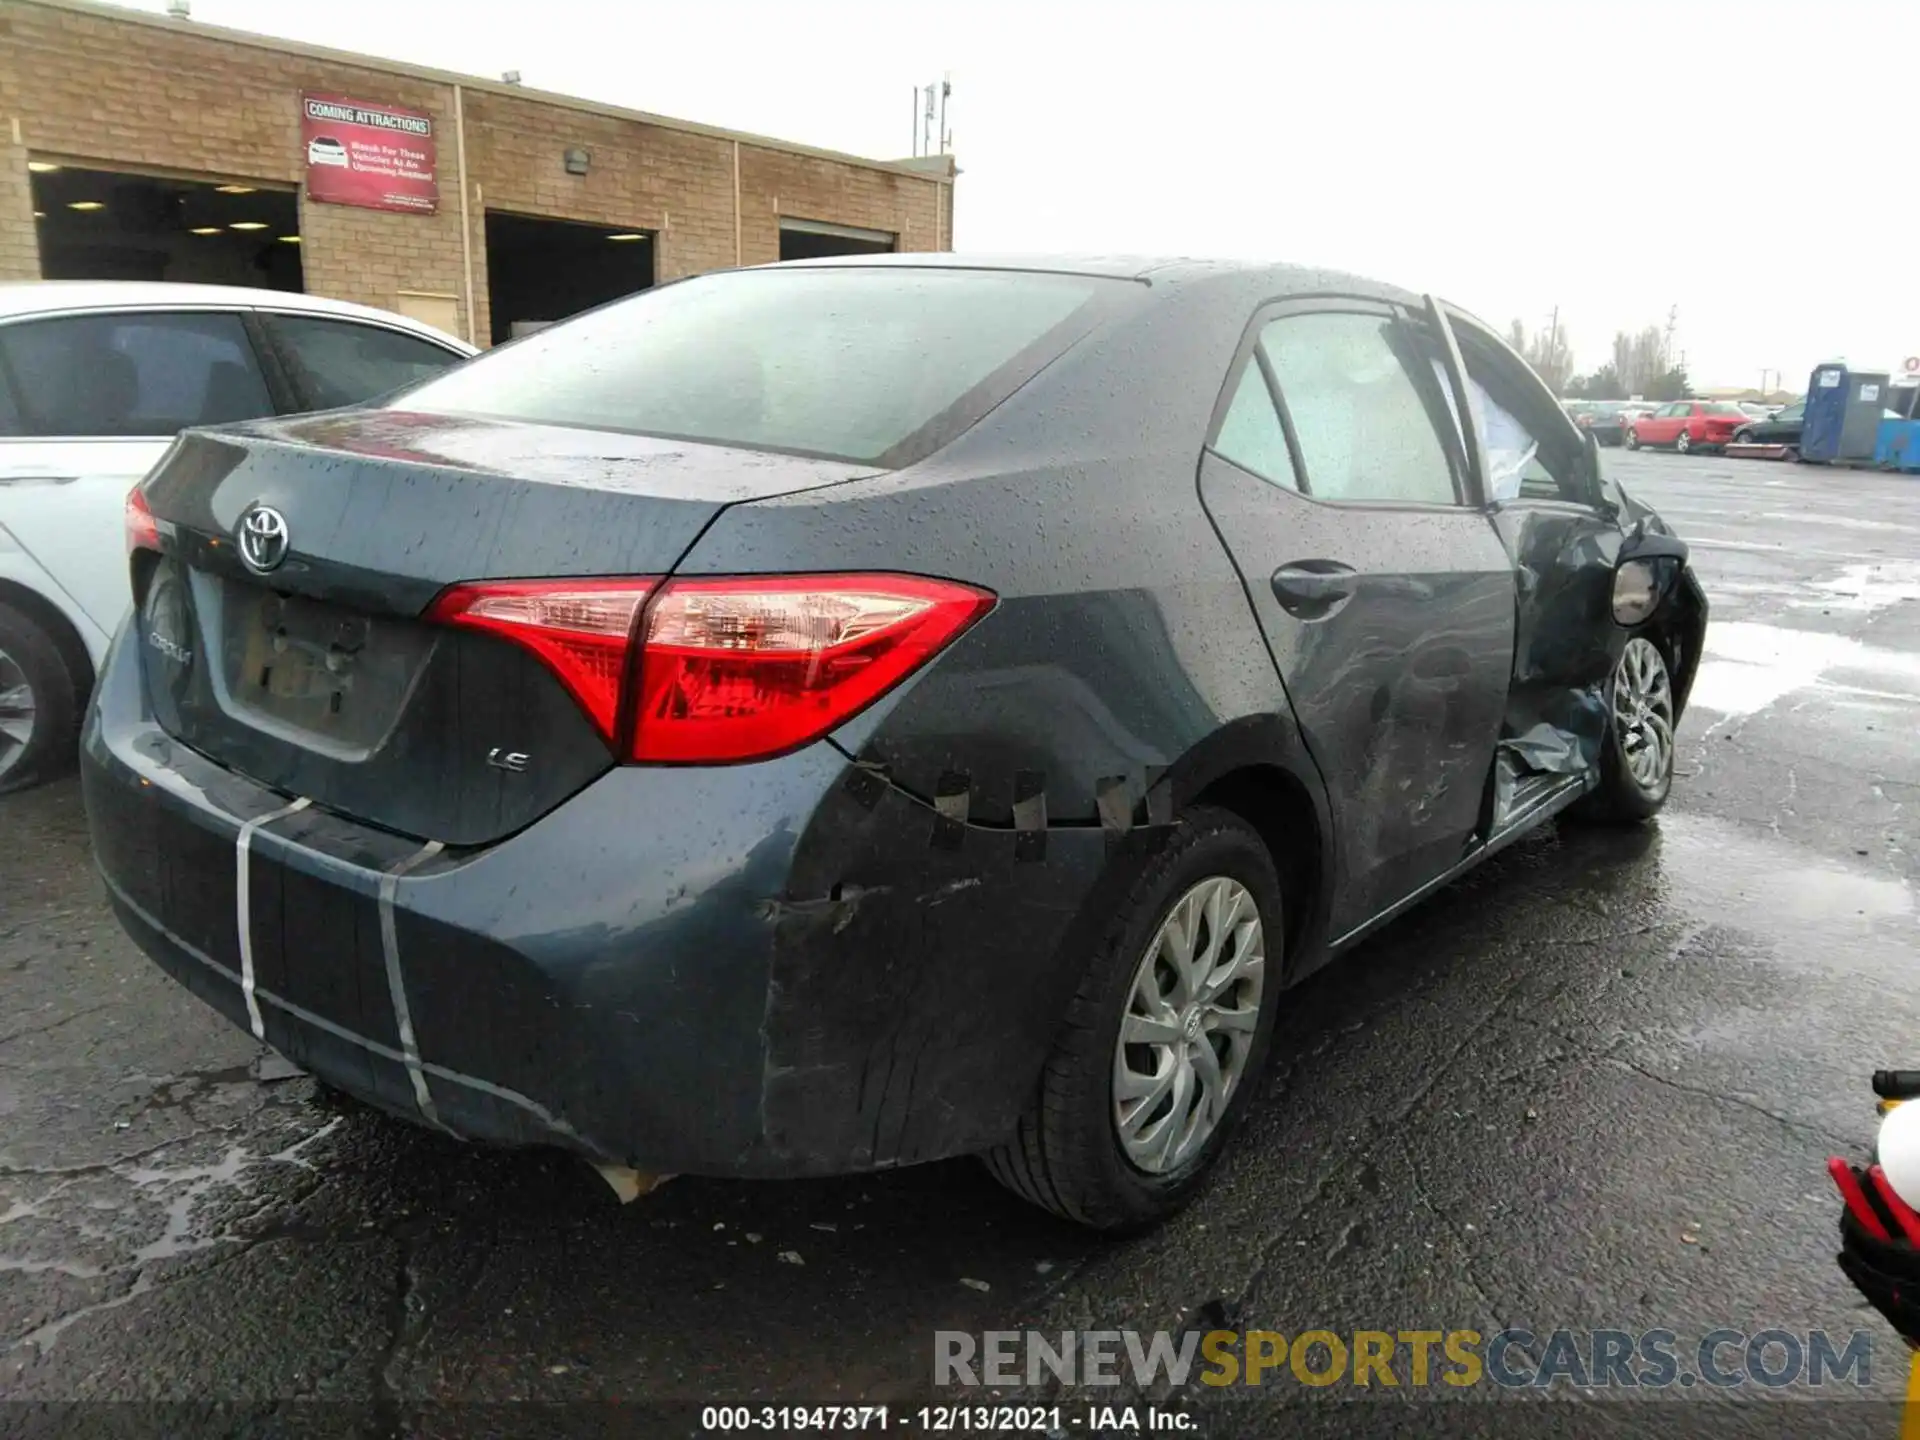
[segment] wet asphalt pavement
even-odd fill
[[[1272,1081],[1204,1202],[1150,1238],[1103,1246],[1023,1206],[968,1162],[827,1183],[750,1184],[681,1179],[626,1209],[579,1163],[552,1154],[480,1152],[363,1112],[333,1110],[305,1078],[257,1080],[258,1049],[144,962],[110,919],[87,854],[77,787],[70,781],[0,801],[0,1392],[0,1429],[140,1413],[177,1433],[484,1433],[545,1413],[579,1434],[584,1413],[484,1406],[508,1400],[896,1402],[925,1394],[936,1328],[1502,1329],[1867,1330],[1875,1338],[1871,1396],[1898,1398],[1906,1367],[1892,1332],[1861,1306],[1833,1265],[1835,1204],[1821,1162],[1871,1141],[1871,1069],[1920,1063],[1920,960],[1914,903],[1920,758],[1920,482],[1758,462],[1608,452],[1608,465],[1690,539],[1715,611],[1671,805],[1655,826],[1623,833],[1558,826],[1509,851],[1287,997]],[[1788,1434],[1897,1434],[1891,1409],[1848,1400],[1744,1407],[1704,1391],[1531,1408],[1524,1432],[1478,1390],[1425,1404],[1290,1410],[1285,1433],[1386,1433],[1451,1427],[1480,1433],[1601,1433],[1628,1411],[1670,1434],[1752,1422]],[[1279,1433],[1271,1392],[1176,1399],[1223,1434]],[[20,1401],[223,1401],[219,1413],[39,1410]]]

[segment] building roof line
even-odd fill
[[[0,0],[0,10],[17,4],[97,18],[110,23],[125,23],[408,78],[504,98],[528,100],[591,115],[624,120],[791,155],[851,165],[937,184],[953,184],[953,166],[944,174],[925,168],[925,163],[886,161],[652,113],[600,101],[400,61],[162,15],[89,0]]]

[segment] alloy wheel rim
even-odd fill
[[[1143,953],[1129,988],[1113,1061],[1112,1099],[1115,1130],[1130,1164],[1151,1175],[1175,1171],[1198,1154],[1215,1132],[1245,1077],[1265,987],[1264,931],[1258,907],[1248,888],[1228,876],[1211,876],[1190,887],[1171,908]]]
[[[1642,636],[1629,640],[1617,667],[1614,686],[1614,716],[1623,758],[1636,783],[1649,794],[1657,791],[1670,775],[1674,754],[1673,699],[1668,671],[1658,647]]]
[[[34,693],[19,663],[4,649],[0,649],[0,777],[6,776],[17,766],[29,747],[36,726],[37,708]]]

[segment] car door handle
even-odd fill
[[[1301,618],[1322,618],[1351,596],[1358,575],[1353,568],[1337,561],[1313,559],[1286,564],[1275,570],[1270,582],[1275,597],[1283,607]]]

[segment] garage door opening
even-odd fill
[[[48,279],[136,280],[241,285],[297,292],[303,289],[296,194],[247,184],[172,179],[76,167],[37,158],[29,162],[42,276]]]
[[[635,230],[521,216],[489,210],[484,216],[492,342],[497,344],[595,306],[650,287],[654,282],[654,243],[651,234]]]
[[[897,238],[894,234],[818,222],[783,218],[780,222],[780,257],[781,261],[848,255],[891,253],[897,249]]]

